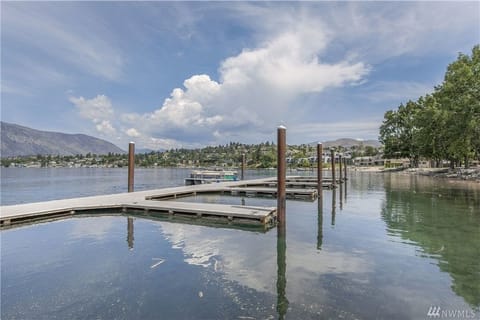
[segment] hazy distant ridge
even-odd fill
[[[41,154],[42,155],[71,155],[93,153],[95,154],[120,153],[126,152],[115,145],[107,141],[83,134],[69,134],[54,132],[36,130],[31,128],[5,122],[1,122],[1,157],[24,156]]]

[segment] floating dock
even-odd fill
[[[302,188],[312,188],[317,189],[317,184],[316,180],[314,181],[291,181],[287,180],[285,184],[287,188],[291,188],[295,189]],[[266,182],[257,182],[249,183],[245,184],[245,187],[258,187],[260,186],[272,188],[276,188],[277,186],[277,181],[268,181]],[[328,183],[324,182],[322,186],[324,188],[331,188],[331,183]]]
[[[276,178],[261,179],[225,182],[209,184],[177,187],[117,194],[48,201],[44,202],[4,206],[0,207],[0,227],[3,227],[42,220],[73,216],[77,214],[102,213],[103,212],[124,214],[130,212],[145,214],[165,215],[166,217],[187,216],[197,219],[202,218],[208,219],[217,218],[230,224],[238,222],[242,223],[249,222],[266,226],[273,226],[276,222],[276,207],[260,207],[169,201],[165,200],[194,196],[201,194],[218,194],[243,195],[249,197],[276,197],[276,188],[262,187],[258,186],[276,186]],[[290,199],[313,200],[317,197],[317,191],[313,189],[287,188],[287,195]],[[247,187],[252,185],[257,187]]]
[[[231,188],[226,188],[222,193],[228,193],[235,196],[256,197],[264,197],[277,198],[277,188],[259,187],[233,187]],[[287,187],[286,192],[287,199],[293,199],[308,200],[313,201],[318,197],[316,189],[288,189]]]
[[[77,214],[100,213],[104,212],[124,214],[130,212],[135,212],[144,215],[155,214],[156,216],[163,215],[170,218],[178,216],[207,219],[220,219],[230,224],[239,222],[259,224],[267,227],[276,224],[276,207],[261,207],[170,201],[166,200],[195,196],[201,194],[225,194],[237,196],[277,198],[277,182],[276,177],[262,179],[235,181],[160,189],[109,195],[87,197],[5,206],[0,207],[0,227],[13,225],[41,220],[72,216]],[[318,197],[316,177],[289,176],[286,180],[286,196],[290,199],[313,201]],[[328,188],[332,185],[325,179],[322,188]]]

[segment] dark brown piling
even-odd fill
[[[342,157],[343,156],[339,155],[339,183],[341,184],[343,182],[342,177],[343,172],[342,171]]]
[[[320,198],[323,194],[323,147],[322,143],[319,142],[317,145],[317,183],[318,195]]]
[[[335,188],[336,186],[335,168],[335,153],[333,149],[331,149],[331,169],[332,175],[331,173],[332,181],[332,188]]]
[[[285,226],[286,197],[286,127],[280,125],[277,129],[277,217],[279,224],[279,232],[284,232]]]
[[[347,178],[347,159],[345,158],[343,158],[344,164],[343,169],[344,167],[344,179],[346,182]]]
[[[241,180],[244,180],[244,177],[246,165],[246,155],[244,154],[242,154],[241,172]]]
[[[134,176],[135,156],[135,146],[134,142],[130,142],[129,145],[128,165],[128,192],[133,192],[134,190]]]

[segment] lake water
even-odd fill
[[[333,319],[430,319],[427,314],[431,307],[440,307],[442,318],[480,319],[480,190],[476,184],[453,183],[424,177],[352,172],[346,185],[335,191],[324,191],[322,202],[287,201],[286,238],[278,236],[276,228],[263,232],[206,226],[127,215],[109,215],[83,216],[1,230],[1,319],[10,319]],[[10,204],[126,191],[126,169],[2,169],[2,204]],[[178,169],[146,169],[136,171],[136,190],[181,185],[189,171]],[[210,195],[180,200],[275,206],[277,200]],[[272,175],[275,171],[250,172],[248,178]]]

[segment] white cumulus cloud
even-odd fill
[[[112,104],[110,100],[107,96],[103,95],[98,95],[91,99],[86,99],[83,97],[70,97],[69,99],[72,104],[76,107],[81,117],[91,120],[94,124],[97,131],[107,136],[113,136],[117,131],[112,124],[112,120],[114,116],[114,110]]]
[[[125,133],[130,137],[139,137],[142,135],[134,128],[130,128],[125,131]]]
[[[81,116],[87,119],[91,120],[95,123],[99,123],[101,120],[110,118],[113,114],[113,108],[110,100],[107,96],[103,95],[98,95],[94,98],[90,99],[86,99],[83,97],[70,97],[69,99],[75,106],[78,110]]]
[[[112,125],[109,120],[103,120],[97,124],[96,124],[95,128],[96,126],[97,131],[108,136],[114,135],[116,132],[116,130]]]
[[[287,31],[279,33],[263,41],[255,49],[245,49],[238,54],[222,61],[219,68],[220,82],[215,81],[208,75],[195,75],[185,80],[182,88],[173,89],[169,98],[165,99],[160,108],[150,113],[142,114],[131,113],[122,115],[122,121],[131,125],[140,121],[144,125],[143,129],[152,136],[170,139],[186,139],[194,143],[224,142],[242,132],[246,135],[264,132],[266,127],[272,128],[282,120],[289,119],[292,112],[291,101],[302,94],[320,92],[327,88],[354,84],[364,78],[369,72],[368,66],[361,62],[355,62],[345,59],[334,62],[322,62],[321,55],[329,41],[321,25],[309,21],[305,23],[298,23]]]

